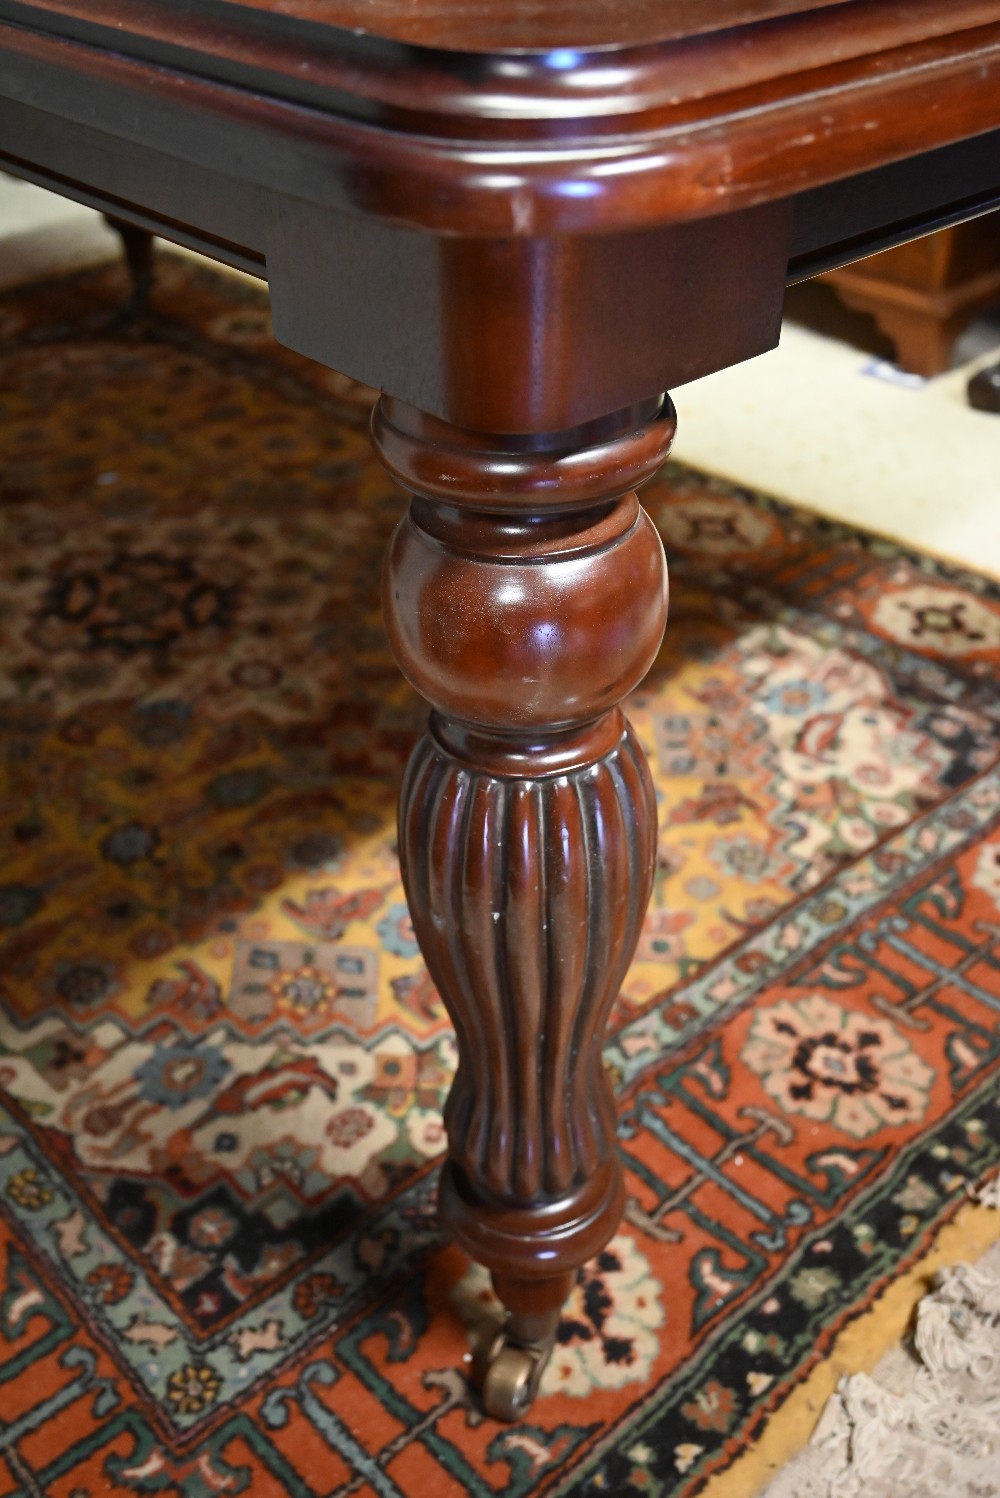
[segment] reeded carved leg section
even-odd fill
[[[399,810],[401,863],[415,932],[458,1035],[459,1069],[445,1111],[450,1150],[441,1185],[441,1217],[461,1246],[489,1268],[509,1316],[504,1331],[478,1362],[487,1410],[506,1419],[523,1413],[535,1393],[575,1271],[607,1243],[622,1216],[623,1187],[615,1149],[616,1114],[601,1052],[607,1016],[632,957],[651,888],[656,834],[655,801],[645,757],[618,704],[644,676],[658,649],[667,613],[666,571],[659,538],[632,491],[666,456],[675,427],[672,406],[662,398],[577,431],[550,438],[490,439],[459,431],[384,398],[376,412],[373,435],[384,462],[415,496],[391,543],[385,574],[385,618],[401,669],[433,706],[428,733],[412,753]]]

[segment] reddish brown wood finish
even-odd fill
[[[765,203],[734,222],[722,219],[631,233],[549,238],[466,239],[415,234],[408,229],[296,207],[269,226],[268,255],[274,325],[282,341],[384,389],[426,412],[446,416],[453,425],[485,432],[551,432],[568,429],[778,343],[789,230],[787,205]],[[305,304],[298,285],[302,267],[316,265],[334,233],[343,257],[320,302]],[[707,262],[714,266],[711,301],[691,297],[690,288]],[[383,313],[374,326],[368,309],[377,301]]]
[[[511,7],[497,0],[422,9],[400,0],[380,8],[352,0],[324,7],[324,25],[306,25],[272,0],[258,7],[193,0],[183,8],[163,0],[0,0],[0,48],[23,66],[2,89],[78,123],[151,144],[279,192],[438,234],[489,237],[589,234],[703,218],[767,202],[1000,126],[1000,12],[992,0],[845,0],[822,7],[740,3],[685,6],[689,18],[636,37],[628,0],[605,6],[586,0],[562,8],[563,25],[546,28],[547,7]],[[612,47],[569,41],[571,20],[584,37],[600,20],[619,29]],[[462,36],[498,37],[496,50],[453,51]],[[467,34],[455,30],[448,17],[472,19]],[[411,17],[404,46],[397,23]]]
[[[503,8],[491,0],[421,0],[417,7],[408,0],[373,0],[361,7],[353,0],[235,0],[267,13],[336,26],[359,26],[366,32],[432,46],[481,52],[497,49],[539,49],[644,43],[660,39],[673,40],[845,2],[841,0],[567,0],[510,0]]]
[[[1000,215],[992,214],[876,255],[850,267],[828,273],[826,278],[849,307],[872,315],[880,328],[895,345],[897,361],[905,370],[927,377],[942,373],[950,363],[955,340],[979,312],[1000,300]]]
[[[387,465],[416,495],[390,546],[385,573],[385,612],[390,638],[403,672],[434,707],[429,732],[414,751],[403,788],[400,817],[401,864],[418,941],[458,1032],[460,1063],[446,1113],[450,1152],[441,1192],[441,1214],[459,1243],[490,1268],[509,1307],[524,1316],[557,1310],[566,1294],[570,1273],[601,1249],[617,1227],[624,1199],[614,1145],[616,1113],[600,1055],[605,1021],[635,947],[651,886],[655,846],[655,801],[643,753],[617,705],[653,662],[666,621],[666,572],[660,540],[632,492],[665,458],[675,428],[671,403],[658,400],[557,439],[501,442],[447,427],[384,399],[373,418],[375,443]]]
[[[546,432],[582,422],[772,346],[789,258],[807,262],[833,233],[824,201],[843,219],[839,182],[862,172],[869,182],[864,213],[850,215],[848,259],[876,229],[885,243],[913,235],[930,206],[959,216],[1000,190],[1000,3],[988,0],[846,0],[824,6],[728,0],[633,5],[630,0],[564,0],[560,5],[336,0],[308,12],[282,0],[250,7],[219,0],[0,0],[0,162],[269,277],[279,337],[295,348],[464,427]],[[933,188],[908,163],[936,150]],[[711,264],[710,293],[690,294]]]
[[[415,496],[386,564],[386,617],[400,664],[434,710],[403,787],[401,850],[415,929],[458,1031],[461,1065],[447,1113],[451,1149],[441,1207],[458,1240],[491,1267],[517,1342],[543,1344],[576,1268],[613,1233],[622,1206],[612,1107],[599,1056],[604,1021],[634,946],[649,888],[656,822],[644,759],[617,706],[654,657],[665,617],[665,576],[659,542],[631,492],[667,451],[674,418],[654,393],[771,348],[777,339],[785,278],[912,238],[931,220],[959,221],[1000,200],[1000,0],[435,0],[0,0],[0,165],[269,278],[277,336],[301,351],[384,389],[374,437],[387,467]],[[505,1352],[488,1358],[488,1405],[521,1409],[540,1365],[489,1383]]]

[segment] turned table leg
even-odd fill
[[[144,316],[148,309],[154,274],[154,236],[150,231],[108,214],[104,214],[105,221],[118,235],[122,242],[130,277],[130,297],[122,313],[124,319]]]
[[[1000,413],[1000,362],[979,370],[968,382],[967,392],[970,405],[979,410],[992,413]]]
[[[391,543],[383,581],[387,628],[400,667],[433,708],[427,733],[413,751],[400,800],[400,857],[413,923],[425,960],[456,1028],[460,1065],[445,1109],[450,1153],[441,1181],[441,1216],[452,1236],[489,1271],[509,1315],[505,1330],[479,1361],[483,1398],[491,1414],[513,1419],[530,1405],[577,1269],[606,1245],[621,1219],[624,1190],[615,1148],[616,1112],[601,1055],[606,1019],[633,953],[651,889],[656,837],[655,800],[644,754],[618,705],[651,665],[662,637],[667,607],[666,570],[659,536],[632,492],[666,457],[675,427],[672,405],[661,397],[575,431],[550,437],[502,438],[470,434],[383,397],[373,419],[374,440],[384,464],[415,496]]]

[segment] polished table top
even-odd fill
[[[127,5],[127,28],[161,30],[166,35],[200,18],[211,19],[225,11],[265,13],[272,20],[271,35],[292,31],[299,22],[428,47],[474,52],[523,50],[542,51],[556,48],[631,47],[697,36],[840,5],[857,4],[857,0],[741,0],[512,0],[506,4],[491,0],[329,0],[148,0]],[[116,25],[116,12],[126,9],[114,0],[80,3],[30,4],[26,7]]]
[[[1000,5],[994,0],[839,0],[790,5],[784,0],[571,0],[531,4],[510,0],[75,0],[0,0],[0,95],[179,154],[235,177],[436,232],[523,235],[590,232],[698,218],[781,198],[1000,127]],[[204,123],[194,141],[171,107]],[[246,149],[253,130],[270,135],[269,149]],[[228,150],[226,130],[241,130],[241,146]],[[66,70],[87,81],[84,90],[69,83]],[[141,119],[133,103],[137,92],[146,94]]]
[[[1000,203],[1000,0],[838,0],[826,5],[770,0],[216,0],[0,0],[0,164],[268,278],[279,336],[293,347],[455,420],[496,420],[522,430],[575,422],[770,347],[783,283]],[[455,352],[477,278],[503,282],[497,255],[522,265],[506,294],[519,315],[534,296],[536,328],[513,345],[538,369],[537,399],[490,411],[470,397],[476,375]],[[538,327],[568,326],[558,298],[604,302],[562,357],[559,398],[541,391],[553,359],[537,357]],[[608,255],[580,250],[556,278],[553,256],[589,236],[625,238],[619,272],[635,282],[635,306],[610,305]],[[616,317],[631,368],[580,389],[580,359]],[[658,317],[645,318],[638,296],[659,263]],[[384,305],[384,345],[359,307]],[[538,302],[540,246],[546,245],[550,296]],[[452,247],[459,239],[471,247],[459,270]],[[641,253],[641,233],[659,236],[656,249]],[[696,281],[704,316],[689,310]]]
[[[608,1242],[622,1215],[624,1184],[614,1153],[614,1106],[599,1054],[602,1028],[639,934],[657,852],[655,798],[641,749],[618,706],[655,661],[667,612],[663,547],[633,492],[666,458],[675,424],[666,389],[774,346],[787,278],[1000,203],[1000,0],[841,0],[792,6],[771,0],[248,0],[0,0],[0,165],[268,277],[276,335],[297,350],[383,389],[372,430],[384,466],[415,498],[388,551],[384,596],[387,630],[402,671],[435,709],[431,732],[416,747],[401,796],[400,855],[416,937],[458,1033],[461,1065],[448,1107],[449,1157],[439,1192],[441,1216],[461,1246],[489,1268],[513,1322],[480,1369],[486,1409],[506,1419],[525,1413],[577,1269]]]
[[[833,4],[844,4],[849,0],[806,0],[796,5],[786,0],[513,0],[508,5],[490,0],[400,0],[264,0],[247,0],[248,5],[279,17],[286,16],[431,46],[474,51],[634,45],[695,35]],[[221,0],[226,4],[242,4],[244,0]]]

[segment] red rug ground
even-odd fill
[[[413,942],[394,859],[395,790],[424,711],[395,671],[380,628],[377,569],[403,501],[369,454],[366,392],[274,347],[259,293],[175,257],[162,257],[155,314],[140,327],[114,323],[120,270],[89,272],[0,301],[0,839],[0,1494],[207,1494],[659,1493],[681,1498],[738,1456],[849,1319],[871,1304],[1000,1158],[1000,590],[992,583],[671,466],[644,493],[672,560],[672,619],[663,653],[629,708],[653,764],[662,817],[656,890],[640,948],[613,1020],[608,1055],[619,1090],[630,1203],[620,1235],[578,1283],[539,1402],[520,1427],[484,1421],[465,1381],[471,1335],[493,1308],[483,1275],[438,1238],[433,1207],[453,1038]]]

